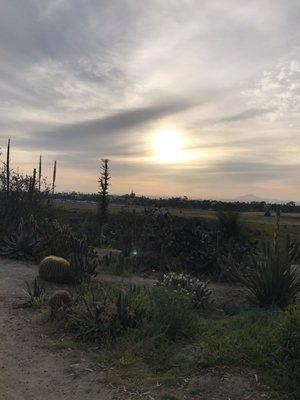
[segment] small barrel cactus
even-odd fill
[[[63,311],[71,305],[72,301],[72,297],[69,291],[65,290],[56,290],[52,295],[49,301],[49,304],[51,312],[51,318],[55,318],[58,314],[59,316],[60,311]]]
[[[67,283],[71,282],[72,278],[71,274],[70,263],[65,259],[60,257],[52,256],[48,256],[41,261],[39,267],[39,274],[40,278],[46,281],[58,283]]]
[[[70,305],[72,301],[72,297],[69,291],[65,290],[56,290],[52,295],[49,301],[50,308],[53,310],[57,310],[61,308],[64,308]]]

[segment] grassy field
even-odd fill
[[[274,229],[275,217],[274,213],[271,217],[265,217],[263,212],[240,212],[239,214],[241,222],[245,229],[249,229],[254,235],[262,237],[266,236],[268,237],[272,236]],[[300,240],[300,213],[282,213],[280,220],[280,231],[282,236],[289,234],[294,238]],[[188,218],[199,218],[209,220],[216,220],[217,216],[217,212],[208,210],[196,209],[167,208],[172,215]],[[97,204],[77,201],[75,202],[56,202],[59,206],[68,211],[92,212],[96,212],[96,205]],[[115,204],[110,204],[109,209],[111,213],[118,213],[124,210],[131,211],[135,210],[135,212],[139,213],[144,211],[144,207],[139,205],[130,206]]]

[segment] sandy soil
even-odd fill
[[[41,312],[30,309],[16,308],[26,299],[23,290],[25,280],[32,280],[37,274],[37,269],[35,265],[3,259],[0,258],[0,400],[87,400],[142,399],[155,400],[166,399],[174,397],[162,397],[163,393],[173,394],[175,399],[246,400],[256,400],[270,397],[261,393],[258,387],[260,383],[257,377],[253,372],[220,369],[213,371],[204,370],[200,375],[187,379],[187,386],[170,391],[163,388],[145,392],[140,387],[133,391],[126,390],[126,382],[118,389],[110,389],[101,382],[106,373],[104,367],[96,363],[93,350],[79,345],[68,347],[58,345],[69,338],[62,337],[62,332],[49,332],[41,322]]]
[[[75,400],[79,399],[94,400],[111,399],[116,398],[97,382],[101,374],[100,370],[94,371],[94,365],[90,365],[83,351],[66,349],[56,352],[49,350],[52,344],[57,343],[57,337],[45,336],[40,323],[33,323],[34,316],[31,310],[16,308],[14,306],[21,303],[25,298],[23,290],[25,280],[32,280],[36,275],[36,267],[33,265],[0,259],[0,387],[0,400],[36,400],[40,399],[47,400]]]

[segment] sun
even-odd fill
[[[175,163],[181,161],[183,157],[183,146],[184,142],[181,136],[178,132],[169,130],[165,130],[155,134],[153,142],[154,153],[154,157],[156,161],[166,163]]]

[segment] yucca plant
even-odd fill
[[[277,241],[272,244],[268,243],[263,244],[261,254],[252,258],[251,268],[244,273],[235,269],[235,274],[239,282],[243,284],[246,288],[248,293],[248,298],[253,302],[264,308],[277,308],[284,309],[291,304],[295,303],[300,290],[300,279],[296,269],[296,264],[299,259],[299,243],[292,243],[288,236],[283,246],[279,246]]]
[[[36,308],[40,307],[42,305],[45,293],[45,290],[43,285],[39,282],[37,278],[35,278],[32,284],[32,286],[29,282],[25,281],[26,286],[24,290],[24,292],[27,296],[29,299],[27,304],[28,304],[33,307]]]

